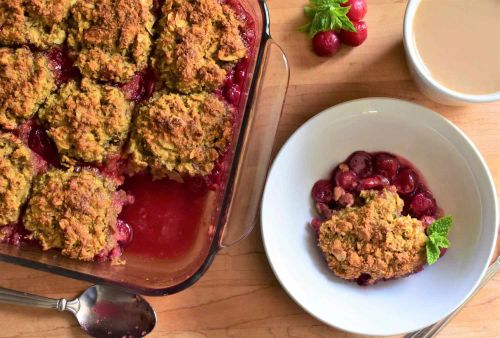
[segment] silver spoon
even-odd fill
[[[435,337],[451,320],[465,305],[480,289],[485,286],[487,282],[493,278],[496,273],[500,271],[500,255],[495,261],[488,269],[485,275],[473,293],[454,311],[449,315],[443,319],[433,324],[418,331],[410,333],[404,336],[404,338],[428,338]]]
[[[0,303],[24,305],[68,311],[74,314],[84,331],[95,337],[123,337],[132,338],[145,336],[152,331],[156,323],[156,314],[148,302],[141,297],[108,287],[95,285],[86,290],[76,299],[69,301],[65,299],[53,299],[8,289],[0,288]]]

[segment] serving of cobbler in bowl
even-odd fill
[[[263,85],[270,44],[268,15],[265,3],[234,0],[57,0],[35,1],[16,0],[0,3],[0,259],[89,281],[117,285],[140,293],[161,294],[176,292],[195,282],[208,267],[221,244],[234,186],[241,182],[241,160],[249,146],[247,134],[258,115],[255,98]],[[274,137],[275,127],[267,132]],[[267,115],[280,114],[279,109]]]
[[[261,224],[264,247],[272,269],[283,287],[295,301],[313,316],[329,325],[358,334],[389,336],[418,330],[443,318],[459,306],[476,287],[487,269],[495,246],[499,219],[495,188],[486,164],[472,143],[458,128],[437,113],[417,105],[396,99],[368,98],[339,104],[311,118],[294,133],[279,152],[271,168],[266,185],[261,208]]]
[[[443,211],[439,208],[432,192],[427,186],[425,180],[419,172],[408,160],[386,152],[371,153],[364,151],[356,151],[332,171],[331,179],[319,180],[313,186],[311,192],[317,214],[310,223],[318,238],[318,245],[331,271],[342,279],[354,280],[360,285],[373,284],[380,280],[389,280],[405,277],[422,270],[426,263],[432,265],[444,254],[450,245],[448,237],[453,221],[452,216],[442,217]]]

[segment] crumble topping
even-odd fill
[[[100,176],[93,171],[84,169],[79,172],[71,171],[51,170],[36,179],[26,213],[23,220],[25,228],[31,232],[30,237],[39,240],[44,250],[55,248],[62,249],[62,254],[74,259],[86,261],[92,261],[97,255],[106,257],[119,247],[115,237],[117,217],[121,210],[121,204],[115,201],[124,199],[125,192],[121,191],[115,192],[116,187],[111,181]]]
[[[35,54],[26,48],[13,49],[7,48],[0,48],[0,127],[11,130],[14,129],[33,116],[49,94],[56,89],[56,86],[53,74],[49,67],[47,58],[41,54]]]
[[[335,212],[332,217],[320,226],[318,244],[330,268],[337,276],[349,280],[354,280],[363,275],[368,276],[367,284],[372,284],[378,280],[383,279],[400,278],[417,271],[426,263],[425,245],[427,237],[422,222],[409,216],[402,216],[403,202],[396,192],[395,187],[381,191],[367,190],[361,192],[360,197],[365,200],[365,204],[359,207],[348,207]]]
[[[159,178],[167,176],[173,177],[185,175],[193,176],[210,174],[220,153],[226,148],[231,136],[231,129],[230,112],[223,102],[214,95],[205,93],[188,95],[157,93],[149,102],[140,108],[135,121],[128,152],[131,156],[133,166],[132,170],[137,172],[149,167],[154,177]]]
[[[167,0],[162,7],[163,16],[159,24],[160,33],[152,59],[152,64],[159,74],[160,79],[168,88],[185,93],[190,93],[205,90],[213,90],[221,86],[226,77],[227,68],[247,55],[247,49],[240,35],[240,29],[243,24],[228,5],[221,4],[215,0]]]
[[[154,17],[151,12],[152,0],[96,0],[91,2],[83,0],[79,0],[71,10],[72,15],[69,26],[68,39],[68,45],[76,59],[75,65],[79,68],[83,75],[96,80],[109,81],[120,83],[128,81],[135,73],[147,67],[148,63],[148,58],[152,43],[151,37]]]
[[[67,83],[59,91],[48,98],[46,105],[39,113],[39,117],[47,127],[47,133],[56,144],[62,163],[71,165],[78,161],[82,161],[86,163],[103,163],[111,154],[119,153],[128,133],[130,125],[132,105],[126,100],[122,91],[115,87],[106,85],[100,85],[84,77],[80,84],[74,81]]]
[[[59,45],[63,43],[66,37],[66,21],[71,6],[76,0],[5,0],[0,2],[0,44],[8,46],[13,46],[25,44],[31,44],[40,48],[47,48],[53,45]]]
[[[11,134],[1,133],[0,134],[0,241],[5,233],[1,229],[4,226],[17,222],[20,215],[21,206],[26,202],[30,189],[31,183],[35,174],[35,167],[31,150],[26,146],[17,138]]]

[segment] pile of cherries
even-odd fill
[[[367,12],[367,5],[366,0],[349,0],[341,6],[351,6],[347,15],[355,28],[357,32],[352,32],[344,30],[337,31],[329,30],[317,33],[313,38],[313,51],[319,56],[326,57],[334,55],[339,51],[342,43],[346,45],[355,47],[361,45],[366,39],[368,34],[366,22],[363,19]]]
[[[340,187],[346,192],[350,193],[357,199],[361,190],[380,190],[391,185],[395,186],[399,196],[403,199],[405,204],[403,214],[412,216],[421,220],[427,225],[434,221],[438,210],[435,199],[416,169],[407,161],[395,155],[385,152],[370,153],[365,151],[356,151],[348,157],[346,161],[336,167],[333,171],[330,179],[317,181],[313,186],[311,194],[316,204],[320,204],[323,209],[326,205],[333,210],[341,208],[334,200],[334,187]]]

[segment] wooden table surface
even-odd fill
[[[369,29],[368,41],[356,49],[345,48],[333,59],[316,58],[310,50],[310,41],[295,29],[304,22],[302,8],[307,0],[269,0],[273,37],[281,45],[288,56],[291,69],[291,81],[277,140],[277,148],[281,146],[288,136],[310,117],[330,106],[352,99],[373,96],[397,97],[422,104],[442,114],[459,126],[473,141],[485,157],[500,192],[500,103],[459,108],[445,107],[428,100],[417,91],[407,71],[402,42],[402,24],[406,0],[369,0],[369,11],[366,19]],[[260,237],[258,226],[247,240],[220,253],[209,270],[200,281],[186,291],[167,297],[149,299],[157,311],[159,322],[151,337],[195,338],[208,337],[355,337],[323,325],[306,313],[288,297],[279,285],[270,268],[264,253]],[[0,304],[0,337],[81,337],[85,336],[70,315],[49,311]],[[500,337],[500,273],[470,302],[442,333],[440,337]],[[77,281],[7,264],[0,262],[0,286],[12,288],[53,297],[73,297],[86,287],[87,283]],[[498,244],[496,254],[500,253]]]

